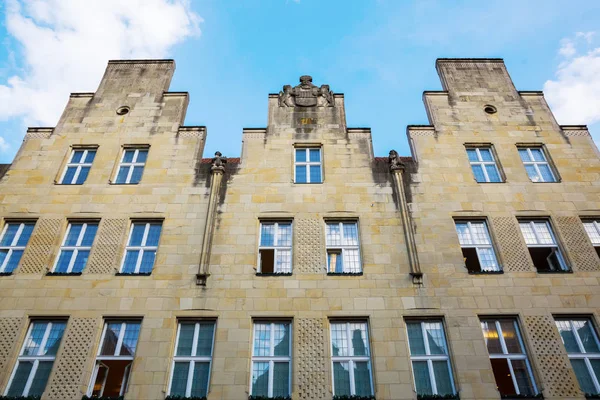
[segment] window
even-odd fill
[[[526,243],[533,262],[538,272],[559,272],[570,271],[563,257],[551,227],[549,221],[545,220],[523,220],[519,222],[520,228]]]
[[[16,269],[18,265],[34,228],[35,222],[7,222],[4,227],[0,241],[0,273],[5,274],[10,274]]]
[[[291,222],[261,222],[259,256],[259,266],[258,273],[263,274],[291,274],[292,270],[292,226]]]
[[[520,156],[528,175],[532,182],[555,182],[557,181],[544,153],[542,147],[520,147],[518,150]]]
[[[456,229],[461,247],[466,267],[470,273],[487,272],[499,272],[501,270],[496,257],[487,226],[486,221],[455,221]]]
[[[534,378],[518,325],[516,320],[512,318],[506,318],[504,319],[482,319],[481,324],[485,341],[491,361],[492,367],[498,390],[502,396],[510,396],[514,395],[533,396],[539,394]]]
[[[66,325],[66,321],[47,321],[39,320],[37,321],[32,321],[29,327],[26,338],[18,357],[16,365],[13,371],[7,388],[5,392],[5,396],[17,397],[22,396],[41,396],[45,389],[57,352],[59,348]]]
[[[373,395],[373,387],[367,322],[331,322],[331,329],[333,389],[335,396],[347,395],[368,396]]]
[[[322,183],[322,173],[321,152],[321,148],[295,148],[295,183]]]
[[[122,396],[127,390],[129,376],[136,349],[140,328],[140,321],[107,321],[105,323],[93,373],[90,387],[88,390],[88,396],[107,397],[115,397]]]
[[[252,353],[252,370],[250,390],[252,396],[283,397],[290,396],[291,378],[291,324],[288,322],[254,322],[254,333]]]
[[[584,227],[599,257],[600,257],[600,220],[589,220],[583,222]]]
[[[96,154],[96,149],[73,149],[69,161],[66,166],[60,181],[61,184],[75,184],[79,185],[84,183],[91,167]]]
[[[98,227],[98,223],[94,222],[71,222],[68,226],[53,272],[62,274],[81,273],[86,265],[89,255]]]
[[[362,269],[360,259],[358,231],[357,222],[327,222],[326,227],[326,240],[328,273],[337,274],[350,274],[361,273]]]
[[[443,396],[456,394],[455,390],[448,350],[443,325],[441,321],[407,321],[407,328],[413,375],[417,394],[420,395],[438,395]]]
[[[140,182],[143,172],[148,153],[148,149],[137,149],[129,148],[124,150],[117,173],[115,183],[120,184],[136,184]]]
[[[471,148],[467,148],[467,154],[475,178],[477,182],[503,182],[499,170],[493,155],[491,147],[473,147]]]
[[[600,395],[600,343],[592,322],[590,318],[577,318],[575,319],[557,319],[556,323],[569,358],[580,386],[586,395]]]
[[[135,222],[132,223],[124,258],[123,259],[121,274],[150,274],[154,265],[162,224],[161,222]]]
[[[178,326],[175,355],[173,361],[171,382],[169,392],[171,396],[194,397],[202,397],[207,396],[212,359],[212,355],[214,343],[214,337],[215,321],[181,321]]]

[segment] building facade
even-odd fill
[[[111,61],[96,93],[73,93],[56,127],[29,129],[12,165],[3,166],[0,191],[0,393],[8,398],[41,395],[42,399],[77,400],[85,396],[129,399],[202,398],[210,399],[289,398],[296,400],[345,398],[389,400],[451,398],[479,400],[509,398],[582,399],[600,395],[600,313],[600,155],[585,126],[558,126],[541,92],[517,92],[501,59],[439,59],[436,63],[444,91],[423,93],[431,125],[407,127],[412,156],[373,155],[370,129],[347,127],[343,96],[303,75],[298,86],[284,85],[280,93],[269,95],[267,128],[243,129],[241,158],[203,157],[206,127],[184,125],[188,93],[167,91],[175,68],[173,60]]]

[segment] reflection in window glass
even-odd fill
[[[286,397],[290,395],[291,389],[291,324],[288,322],[255,322],[252,349],[251,396],[260,396],[275,397],[279,396]]]

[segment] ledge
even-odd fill
[[[292,274],[291,272],[287,273],[258,273],[258,272],[254,275],[259,276],[265,277],[282,276],[292,276]]]
[[[135,277],[140,276],[150,276],[151,274],[151,272],[143,273],[125,273],[119,272],[114,275],[116,276],[131,276]]]
[[[539,274],[569,274],[573,273],[573,270],[569,269],[570,270],[556,271],[535,271]]]
[[[502,270],[498,271],[478,271],[480,272],[468,271],[469,276],[470,275],[499,275],[504,274],[504,271]]]
[[[44,275],[47,276],[81,276],[82,274],[82,272],[70,272],[72,273],[64,272],[48,272]]]
[[[344,273],[328,272],[327,271],[327,276],[363,276],[363,272]]]
[[[9,276],[13,274],[13,272],[0,272],[0,276]]]

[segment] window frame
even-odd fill
[[[499,164],[498,158],[495,152],[493,144],[466,144],[465,147],[467,154],[467,160],[470,165],[474,180],[478,183],[505,183],[505,178],[501,168]],[[485,167],[487,165],[493,165],[495,168],[499,178],[499,181],[491,181],[489,177],[488,173]],[[481,166],[485,181],[478,181],[475,174],[473,170],[473,165],[477,165]],[[484,161],[481,155],[480,150],[482,149],[490,150],[489,151],[493,161]],[[471,161],[468,156],[469,150],[475,150],[477,157],[478,161]]]
[[[189,362],[188,373],[186,387],[186,397],[191,397],[191,393],[193,382],[193,377],[196,362],[204,363],[208,362],[209,366],[208,373],[207,392],[205,396],[210,392],[210,385],[212,370],[212,362],[214,354],[215,339],[216,333],[216,320],[208,319],[195,319],[191,320],[181,319],[178,322],[173,358],[171,364],[171,370],[169,376],[168,395],[171,395],[174,371],[176,362]],[[178,356],[177,352],[180,336],[181,327],[182,323],[195,324],[191,353],[193,354],[197,353],[197,345],[200,327],[200,323],[211,323],[213,328],[212,336],[211,351],[210,356],[200,356],[196,355],[184,356]]]
[[[119,274],[128,275],[149,275],[153,270],[156,263],[160,241],[163,231],[163,220],[131,220],[129,232],[119,271]],[[155,250],[155,257],[150,272],[139,272],[140,270],[145,250]],[[155,246],[146,246],[146,244],[150,228],[150,225],[160,223],[161,229],[157,245]],[[130,243],[135,224],[145,224],[144,232],[140,246],[131,246]],[[124,272],[123,270],[128,251],[140,251],[137,256],[135,268],[133,272]]]
[[[485,229],[489,243],[490,244],[463,244],[457,230],[456,229],[457,236],[461,250],[464,248],[474,248],[477,254],[480,270],[475,272],[467,271],[471,274],[487,274],[485,273],[495,274],[504,272],[501,264],[499,258],[489,224],[486,218],[480,218],[466,219],[460,218],[462,219],[454,219],[455,230],[458,224],[467,224],[469,234],[472,240],[477,236],[473,234],[472,223],[482,223]],[[493,270],[484,270],[481,262],[481,258],[479,250],[481,248],[487,248],[491,249],[497,264],[497,269]]]
[[[33,362],[26,384],[21,395],[25,397],[28,396],[40,362],[46,362],[53,361],[53,366],[59,351],[57,350],[56,354],[51,356],[43,355],[39,355],[43,351],[46,346],[52,327],[56,323],[64,323],[65,327],[62,332],[62,335],[60,339],[59,350],[67,327],[67,319],[31,319],[29,325],[25,338],[22,344],[8,382],[4,392],[4,396],[8,396],[9,391],[11,387],[19,365],[21,361],[29,362]],[[24,356],[22,355],[30,339],[34,324],[44,322],[48,323],[38,349],[38,354],[34,356]],[[46,381],[46,387],[48,382]]]
[[[518,154],[526,173],[528,177],[532,183],[556,183],[560,182],[560,178],[556,169],[551,161],[547,151],[544,145],[538,144],[539,145],[531,144],[525,144],[521,145],[517,145]],[[547,165],[551,175],[552,175],[553,181],[548,181],[542,179],[544,179],[538,165],[543,165],[543,164]],[[527,165],[532,165],[534,168],[540,180],[536,181],[533,180],[526,168]],[[531,151],[533,149],[539,149],[545,161],[535,161],[535,160]],[[520,150],[526,150],[530,161],[524,161],[521,157]]]
[[[520,233],[528,249],[529,255],[535,268],[537,273],[568,273],[572,271],[566,258],[563,253],[563,249],[555,233],[549,218],[519,218],[518,220]],[[528,248],[555,248],[561,269],[554,271],[550,270],[546,271],[544,270],[540,271],[535,267],[535,263]],[[540,236],[536,229],[535,223],[544,222],[554,243],[550,244],[540,244]],[[530,225],[536,241],[536,244],[528,244],[520,225],[525,223]]]
[[[272,319],[266,320],[261,319],[252,321],[251,357],[250,370],[250,381],[249,392],[252,397],[253,390],[253,367],[255,362],[269,362],[268,393],[267,397],[273,397],[274,379],[274,365],[276,362],[283,363],[288,362],[288,396],[291,396],[292,392],[292,379],[293,371],[292,367],[293,349],[292,345],[293,341],[293,325],[291,320],[283,319],[282,320]],[[256,335],[256,326],[259,324],[268,324],[270,327],[270,335],[269,354],[274,354],[267,356],[254,356],[254,347]],[[274,344],[275,337],[274,333],[276,324],[287,324],[289,332],[289,343],[288,356],[274,356],[275,342]]]
[[[86,182],[77,183],[77,180],[80,174],[83,167],[89,167],[91,172],[93,161],[89,163],[86,162],[74,163],[72,161],[76,151],[83,151],[83,154],[81,160],[86,160],[88,152],[92,151],[95,153],[94,158],[95,159],[97,152],[98,147],[71,147],[71,153],[64,167],[59,179],[58,184],[63,185],[81,185]],[[64,181],[67,171],[71,167],[76,167],[76,171],[72,179],[72,183],[65,183]]]
[[[322,146],[310,145],[306,146],[294,146],[293,157],[294,165],[293,169],[294,175],[294,184],[319,184],[324,182],[323,171],[323,155]],[[320,168],[320,178],[321,178],[319,182],[311,182],[310,177],[310,166],[316,166],[317,164]],[[306,174],[307,182],[297,182],[296,166],[302,166],[306,168]],[[319,150],[319,162],[310,162],[310,150]],[[305,151],[307,161],[301,162],[302,161],[297,161],[296,156],[299,150]]]
[[[63,237],[60,248],[52,269],[52,273],[57,274],[63,274],[76,275],[81,274],[87,265],[87,261],[89,261],[89,256],[81,272],[72,272],[72,270],[78,254],[80,250],[89,251],[91,256],[91,250],[96,240],[97,234],[97,230],[92,243],[88,246],[82,246],[81,243],[87,230],[88,224],[95,224],[99,229],[99,221],[88,220],[84,221],[76,221],[68,221],[68,225]],[[84,224],[79,235],[75,246],[64,246],[69,234],[72,224]],[[58,263],[63,250],[68,251],[73,250],[66,272],[57,272]]]
[[[8,250],[7,255],[0,266],[0,274],[9,275],[13,273],[19,266],[22,260],[23,253],[20,258],[18,263],[14,270],[6,272],[6,268],[9,262],[13,255],[15,250],[24,252],[31,239],[35,230],[36,224],[37,221],[27,220],[9,220],[5,222],[0,235],[0,244],[3,239],[8,229],[9,225],[14,224],[19,224],[17,231],[10,246],[0,246],[0,250]],[[29,224],[33,225],[32,231],[24,246],[16,246],[21,236],[25,226],[25,224]]]
[[[362,275],[364,271],[363,267],[359,223],[358,219],[348,219],[344,220],[334,219],[329,220],[325,220],[325,240],[326,262],[326,270],[328,275]],[[359,271],[345,271],[346,267],[344,260],[344,254],[345,250],[357,250],[358,254]],[[348,224],[351,223],[355,225],[357,234],[357,245],[344,245],[344,233],[343,224]],[[327,242],[327,233],[328,225],[333,225],[334,223],[340,226],[340,245],[329,245]],[[339,256],[342,261],[342,272],[331,271],[330,266],[330,261],[329,254],[339,249]]]
[[[123,147],[115,173],[114,172],[113,184],[122,185],[138,184],[142,181],[143,175],[149,154],[149,146],[140,145],[142,146],[131,146]],[[142,174],[138,182],[131,182],[131,178],[133,174],[135,167],[143,167]],[[128,167],[128,171],[127,176],[124,182],[119,182],[117,181],[119,173],[121,167]],[[131,162],[124,162],[125,155],[129,151],[134,151],[134,155]],[[137,162],[140,150],[146,152],[146,160],[143,162]]]
[[[293,237],[294,231],[293,220],[263,220],[265,219],[259,221],[259,230],[257,264],[257,275],[291,275],[293,271],[293,246],[294,242]],[[290,260],[289,271],[276,271],[276,266],[277,254],[279,250],[289,250],[290,254]],[[291,238],[289,246],[279,246],[278,241],[278,230],[279,224],[290,224]],[[273,271],[272,273],[266,272],[262,272],[262,261],[261,250],[274,250],[274,256]],[[262,246],[262,230],[263,224],[270,225],[274,225],[275,233],[274,235],[273,246]]]
[[[335,377],[334,362],[348,362],[349,364],[348,370],[349,374],[350,392],[350,396],[356,396],[356,383],[354,377],[354,366],[356,362],[367,362],[367,367],[369,372],[371,395],[375,394],[374,380],[373,375],[373,367],[371,346],[370,339],[370,325],[368,320],[359,319],[353,320],[344,319],[342,320],[330,320],[329,323],[329,347],[331,362],[332,391],[335,398],[336,394],[335,385]],[[343,356],[334,356],[332,351],[333,345],[333,325],[345,325],[346,331],[346,336],[349,345],[351,343],[350,324],[354,324],[366,324],[365,330],[368,356],[357,356],[353,355]],[[348,346],[348,350],[352,350],[354,354],[354,347],[352,344],[352,347]]]
[[[582,220],[582,223],[587,236],[591,244],[596,251],[597,254],[600,258],[600,240],[596,243],[593,241],[587,228],[587,224],[591,224],[592,228],[596,231],[597,235],[600,236],[600,218],[586,218]]]
[[[587,352],[577,331],[574,326],[573,322],[578,321],[589,321],[591,327],[592,335],[598,348],[600,349],[600,341],[597,330],[592,317],[590,316],[555,316],[554,318],[558,330],[558,322],[568,322],[571,331],[574,337],[580,352],[581,353],[569,353],[564,345],[564,340],[563,345],[568,356],[569,360],[574,359],[583,359],[586,366],[587,371],[591,378],[592,382],[595,387],[596,391],[595,395],[600,394],[600,376],[597,376],[591,364],[590,359],[595,359],[600,360],[600,351],[595,353]],[[561,342],[562,340],[562,334],[561,336]]]

